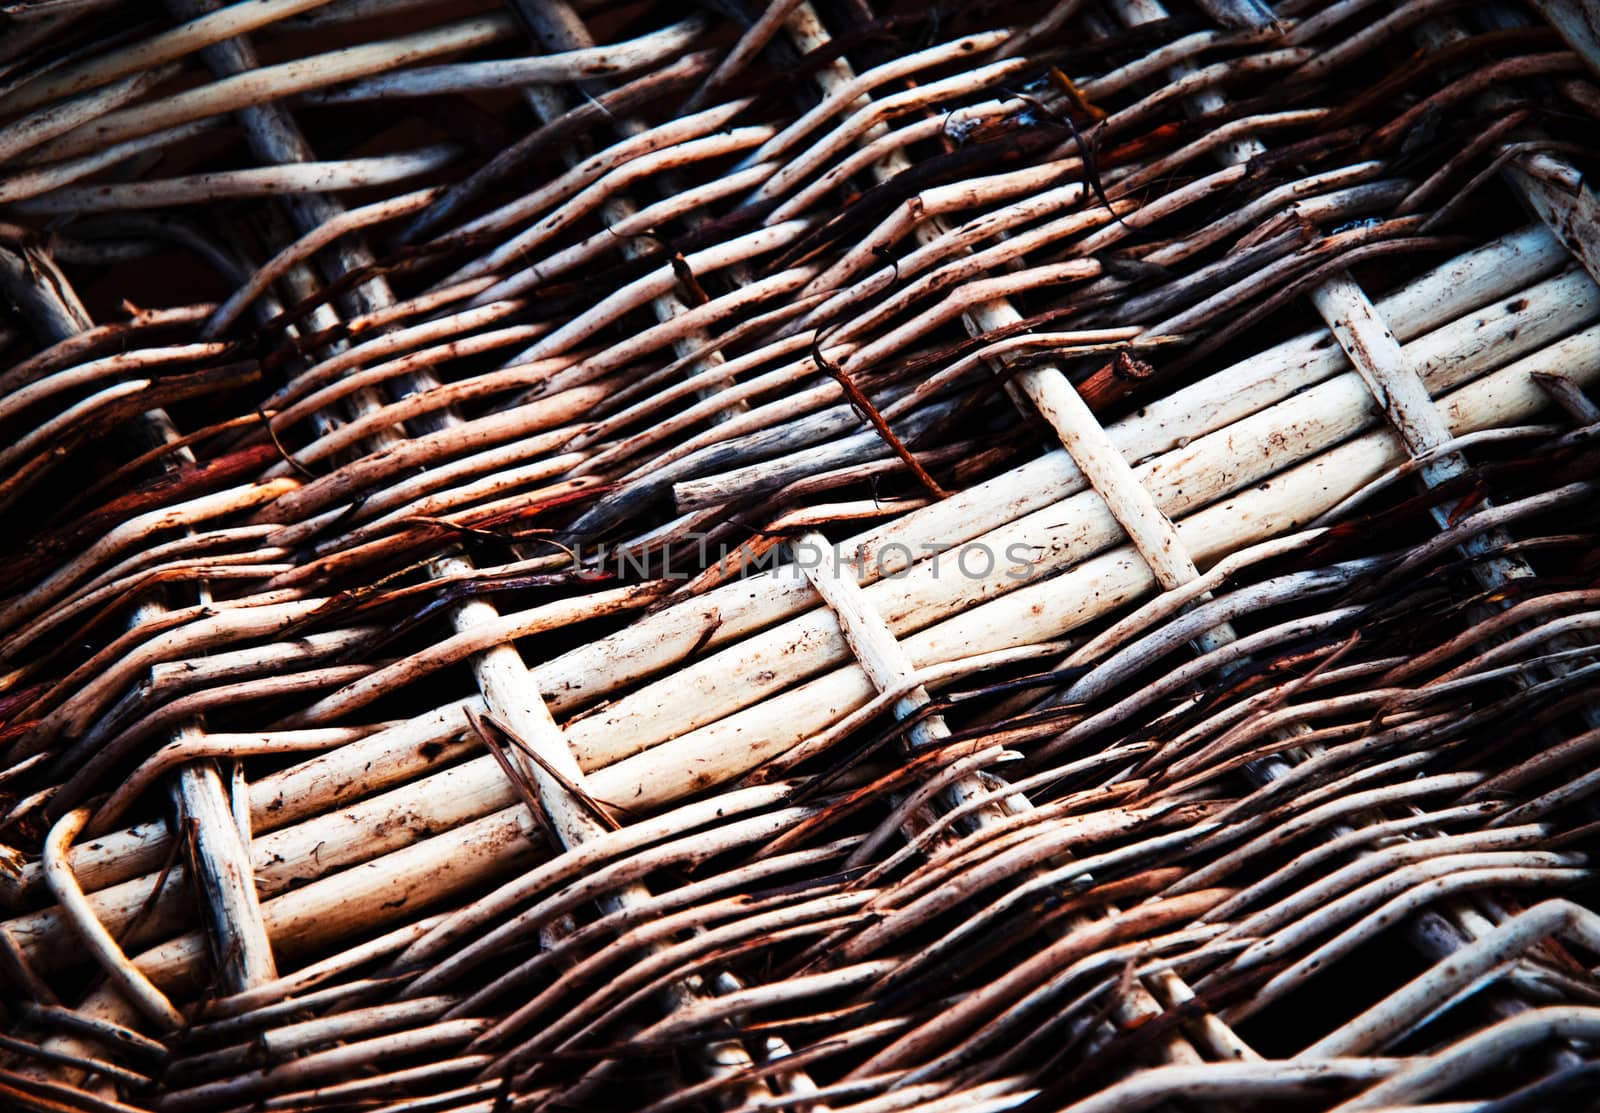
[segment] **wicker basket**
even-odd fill
[[[0,8],[0,501],[11,527],[0,593],[0,1107],[36,1110],[1058,1110],[1572,1110],[1600,1107],[1600,923],[1586,851],[1600,817],[1600,565],[1596,561],[1600,210],[1590,185],[1600,131],[1600,14],[1583,0],[1457,5],[1422,0],[968,3],[340,0],[36,0]]]

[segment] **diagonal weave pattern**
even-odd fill
[[[1600,927],[1588,854],[1600,815],[1594,382],[1600,378],[1600,211],[1592,187],[1600,57],[1592,5],[1368,0],[1111,0],[921,6],[857,0],[714,4],[321,0],[44,0],[0,12],[0,510],[11,524],[0,602],[0,1106],[42,1110],[1446,1110],[1583,1109],[1600,1094]]]

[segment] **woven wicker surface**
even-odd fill
[[[1583,1109],[1599,1104],[1600,930],[1588,857],[1600,811],[1594,379],[1600,378],[1600,209],[1592,192],[1600,51],[1593,5],[1221,0],[882,5],[873,0],[669,3],[43,0],[0,8],[0,500],[8,525],[0,587],[0,1105],[25,1109],[1495,1110]]]

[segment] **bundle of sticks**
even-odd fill
[[[1600,57],[1592,10],[1573,0],[1450,6],[1429,0],[1109,0],[916,6],[879,0],[643,1],[44,0],[0,10],[0,511],[10,520],[0,599],[0,1104],[33,1110],[712,1110],[1575,1109],[1600,1098],[1600,925],[1588,855],[1600,817],[1597,575],[1600,210],[1593,188]]]

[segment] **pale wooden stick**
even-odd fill
[[[718,132],[750,104],[747,98],[669,121],[616,143],[527,194],[461,226],[439,242],[446,243],[514,225],[529,220],[548,208],[558,206],[604,176],[625,167],[631,160]],[[497,270],[516,257],[501,247],[453,273],[444,283],[456,283]]]
[[[201,120],[163,130],[152,135],[116,144],[67,160],[19,170],[10,176],[0,180],[0,202],[22,201],[46,193],[122,162],[146,155],[151,151],[180,143],[218,127],[218,120]]]
[[[255,0],[249,3],[238,3],[196,19],[109,54],[98,55],[27,82],[0,98],[0,112],[15,113],[181,58],[204,47],[288,17],[326,5],[330,0]]]
[[[1495,886],[1540,887],[1565,887],[1583,883],[1593,877],[1593,870],[1560,867],[1572,864],[1558,856],[1524,851],[1520,854],[1453,855],[1402,870],[1385,882],[1398,887],[1402,876],[1411,886],[1268,980],[1254,995],[1226,1012],[1231,1021],[1242,1020],[1306,980],[1316,968],[1329,964],[1392,924],[1397,916],[1413,915],[1450,894]]]
[[[1556,934],[1574,939],[1595,953],[1600,953],[1600,916],[1568,900],[1556,898],[1541,902],[1450,956],[1449,963],[1439,963],[1295,1056],[1295,1061],[1314,1061],[1346,1055],[1356,1055],[1383,1048],[1470,984]]]
[[[160,623],[150,622],[160,632],[139,644],[146,632],[138,624],[131,627],[126,653],[87,684],[82,685],[38,726],[37,735],[43,739],[60,730],[86,735],[94,726],[99,713],[124,690],[130,680],[151,665],[176,654],[212,648],[239,637],[255,637],[276,632],[312,615],[327,601],[318,599],[287,602],[266,602],[229,609],[213,605],[201,605],[191,612],[200,619],[168,630]]]
[[[1017,197],[1015,204],[970,219],[935,242],[916,246],[898,262],[905,274],[914,274],[948,257],[958,257],[964,247],[1048,214],[1064,214],[1080,207],[1088,192],[1080,180],[1083,165],[1077,157],[1056,160],[985,179],[974,185],[963,183],[924,190],[896,209],[871,232],[863,236],[813,282],[806,293],[829,294],[834,304],[863,295],[893,278],[897,268],[884,266],[879,254],[908,235],[927,217],[960,214],[977,202],[1000,202]],[[850,287],[843,284],[868,268],[875,268]],[[1118,170],[1108,170],[1107,181],[1116,181]],[[895,149],[890,155],[904,159],[904,153]]]
[[[276,978],[277,972],[271,939],[261,915],[259,895],[250,866],[250,850],[234,816],[231,799],[214,765],[196,763],[181,767],[170,791],[182,823],[190,824],[190,857],[195,885],[206,907],[206,938],[214,951],[213,959],[225,985],[236,992]],[[200,730],[191,723],[175,732],[181,742],[197,738]]]
[[[793,543],[793,552],[806,556],[800,565],[813,586],[836,617],[852,654],[881,693],[905,686],[917,672],[885,622],[866,599],[852,570],[841,569],[829,539],[817,533],[806,533]],[[908,734],[914,745],[929,746],[951,736],[942,716],[934,715],[919,721]],[[895,717],[903,719],[913,716],[932,699],[924,687],[913,686],[894,704]]]
[[[221,1017],[205,1027],[220,1032],[233,1030],[230,1026],[242,1028],[255,1020],[297,1013],[309,1003],[301,994],[330,979],[402,948],[410,941],[432,929],[441,920],[441,915],[432,915],[301,968],[294,973],[237,994],[213,999],[205,1004],[204,1016]],[[341,994],[349,992],[350,986],[338,986],[331,992]],[[383,984],[369,982],[368,987]]]
[[[135,74],[101,90],[79,96],[38,111],[7,126],[4,138],[0,138],[0,162],[9,162],[19,155],[98,118],[114,114],[117,107],[137,98],[175,73],[178,67],[170,65]],[[81,154],[90,148],[72,153]]]
[[[563,361],[540,361],[532,364],[512,366],[410,395],[394,403],[373,407],[349,425],[321,436],[294,454],[293,459],[302,466],[315,464],[359,445],[388,427],[399,426],[422,415],[475,400],[486,394],[507,392],[522,387],[542,387],[549,383],[553,369],[560,367]],[[590,392],[569,391],[543,398],[541,411],[551,423],[574,420],[583,413],[580,403]],[[424,350],[352,378],[392,379],[399,375],[429,366],[439,353]],[[509,335],[487,335],[451,344],[442,351],[447,355],[466,355],[522,339],[522,328],[496,331]]]
[[[338,515],[338,504],[397,475],[413,476],[418,465],[441,464],[454,458],[466,458],[515,439],[529,457],[564,447],[583,426],[562,426],[573,407],[605,397],[605,387],[575,388],[547,401],[543,399],[438,430],[390,448],[381,448],[328,474],[287,492],[262,511],[262,518],[279,523],[302,521],[310,514],[327,513],[330,520]],[[285,540],[294,534],[285,530]]]
[[[512,297],[569,272],[617,247],[617,240],[637,237],[671,221],[703,210],[708,206],[744,190],[764,178],[771,169],[770,165],[762,164],[673,194],[607,225],[603,230],[552,254],[501,279],[475,299],[482,302]],[[720,343],[732,343],[734,331],[717,338]],[[738,329],[747,328],[751,322],[744,322]]]
[[[457,999],[450,995],[350,1008],[343,1012],[308,1020],[301,1020],[259,1030],[250,1042],[232,1044],[215,1050],[170,1060],[163,1075],[163,1084],[174,1089],[194,1079],[260,1063],[263,1052],[272,1060],[281,1060],[315,1050],[321,1045],[409,1025],[437,1020]]]
[[[689,830],[718,818],[735,816],[781,802],[791,790],[785,784],[724,793],[703,804],[690,804],[664,816],[642,820],[568,850],[565,854],[451,915],[430,933],[408,947],[394,964],[402,969],[437,960],[473,930],[498,921],[507,912],[543,889],[552,889],[674,833]]]
[[[344,1077],[370,1069],[375,1062],[428,1056],[466,1042],[488,1025],[487,1019],[463,1019],[442,1022],[307,1054],[271,1067],[244,1072],[229,1079],[163,1092],[162,1108],[176,1110],[227,1108],[230,1103],[242,1103],[254,1095],[286,1084],[297,1085]]]
[[[1481,774],[1466,773],[1426,777],[1373,789],[1344,793],[1325,804],[1303,811],[1283,826],[1283,838],[1273,844],[1273,833],[1263,832],[1181,880],[1167,891],[1180,891],[1215,883],[1240,865],[1274,845],[1281,846],[1305,832],[1333,826],[1333,820],[1387,803],[1421,800],[1438,793],[1471,788],[1485,780]],[[1418,858],[1433,850],[1534,845],[1548,831],[1525,828],[1510,839],[1486,839],[1470,834],[1462,841],[1431,844],[1427,851],[1415,853]],[[1267,890],[1282,883],[1283,877],[1275,875],[1253,886],[1251,896],[1237,896],[1202,918],[1223,924]],[[1371,825],[1353,829],[1349,836],[1363,840],[1376,839]],[[1371,873],[1383,867],[1367,857],[1358,869]],[[1403,847],[1418,845],[1406,842]]]
[[[346,727],[319,730],[287,731],[253,735],[202,734],[181,737],[167,744],[146,760],[128,776],[95,812],[89,828],[94,833],[104,833],[121,817],[140,795],[172,768],[199,758],[258,756],[329,749],[349,742],[351,733]]]
[[[322,224],[282,250],[270,260],[254,270],[249,281],[217,308],[201,329],[201,335],[209,339],[223,334],[251,302],[262,295],[290,266],[307,258],[341,236],[424,208],[442,193],[440,186],[415,191],[352,210]]]
[[[152,535],[167,530],[197,524],[208,519],[260,506],[300,486],[297,480],[280,479],[260,484],[253,484],[204,495],[189,501],[147,512],[117,526],[75,559],[66,563],[37,586],[0,607],[0,629],[8,630],[55,600],[61,592],[82,578],[93,565],[135,545],[147,543]]]
[[[668,263],[624,285],[516,357],[519,361],[549,358],[587,340],[602,329],[654,299],[675,290],[678,282],[677,271]],[[684,261],[694,274],[702,275],[728,268],[780,249],[799,239],[810,227],[810,221],[791,221],[783,224],[759,229],[687,255]],[[786,279],[797,277],[797,272],[810,273],[804,268],[792,268],[784,274]]]
[[[628,76],[659,65],[690,49],[707,26],[704,17],[693,17],[624,42],[514,59],[439,65],[361,79],[336,90],[311,94],[306,98],[314,104],[339,104],[363,101],[426,96],[535,85],[580,82],[596,76]]]
[[[1453,870],[1438,863],[1445,858],[1462,859],[1477,869],[1514,864],[1534,868],[1563,868],[1574,863],[1561,855],[1533,849],[1549,831],[1540,825],[1529,825],[1510,830],[1473,832],[1408,841],[1385,847],[1359,858],[1228,927],[1228,937],[1256,940],[1230,962],[1236,970],[1256,967],[1325,934],[1328,929],[1413,888],[1416,883],[1447,875]]]
[[[648,604],[661,594],[660,586],[647,584],[599,592],[509,615],[484,616],[481,622],[409,658],[384,667],[344,687],[283,721],[287,727],[340,717],[402,685],[438,669],[503,644],[589,618],[600,617]]]
[[[858,76],[850,72],[847,66],[839,65],[819,79],[823,85],[823,97],[820,102],[788,126],[760,150],[750,157],[749,162],[767,161],[792,148],[797,141],[846,108],[856,105],[871,90],[915,73],[919,70],[932,68],[988,51],[1005,42],[1011,33],[1002,30],[981,32],[893,59]],[[805,22],[806,27],[821,27],[812,19]],[[792,30],[796,23],[792,15],[788,22]]]
[[[1196,579],[1200,573],[1183,547],[1173,523],[1162,511],[1063,372],[1056,366],[1025,369],[1016,376],[1018,386],[1053,428],[1091,487],[1101,496],[1165,591]],[[977,334],[1018,324],[1023,317],[1007,303],[991,302],[974,309],[968,329]],[[1233,638],[1231,627],[1224,626],[1200,636],[1196,643],[1206,650]]]
[[[394,355],[425,344],[472,331],[511,315],[522,307],[518,302],[500,302],[492,306],[472,308],[405,328],[384,333],[337,351],[327,359],[303,371],[272,397],[271,406],[275,410],[274,427],[281,430],[309,416],[314,412],[354,392],[341,381],[351,372],[380,363],[378,357]],[[524,325],[530,336],[542,335],[543,327]],[[371,385],[373,379],[357,379],[357,386]]]
[[[213,359],[227,351],[227,345],[211,343],[197,343],[123,352],[79,364],[36,379],[0,398],[0,421],[12,419],[23,410],[56,394],[79,389],[100,379],[113,378],[143,369]]]
[[[112,981],[145,1016],[164,1031],[183,1027],[184,1019],[167,998],[127,957],[94,913],[65,860],[66,849],[90,817],[87,809],[79,809],[65,816],[52,827],[41,852],[45,878],[79,940]]]
[[[461,739],[468,727],[461,702],[379,730],[324,755],[257,780],[250,788],[252,827],[258,832],[279,830],[367,796],[377,796],[427,771],[447,766],[475,748]],[[158,869],[166,855],[170,836],[165,824],[157,821],[110,834],[74,849],[70,859],[74,872],[99,901],[109,899],[108,888]],[[42,869],[35,863],[25,866],[9,892],[19,896],[35,892],[42,883]],[[503,778],[491,805],[471,815],[476,815],[511,802]],[[455,803],[471,793],[452,784],[449,796]],[[261,882],[271,887],[271,862],[262,863]],[[373,833],[358,825],[359,838],[370,839]]]
[[[258,676],[297,663],[323,660],[328,657],[354,651],[382,630],[378,625],[332,630],[289,641],[212,654],[199,660],[157,664],[152,666],[149,675],[151,689],[158,693],[174,693],[228,681]],[[333,728],[344,735],[342,743],[352,741],[381,728],[381,724],[370,727]]]
[[[44,196],[16,202],[17,211],[40,214],[52,214],[144,209],[171,205],[210,204],[225,198],[333,192],[385,185],[429,174],[452,161],[460,152],[454,145],[443,144],[403,154],[226,171],[216,171],[170,179],[59,188]]]
[[[114,342],[131,343],[135,335],[148,329],[190,324],[212,311],[213,306],[198,304],[165,309],[138,309],[131,312],[126,320],[94,326],[61,339],[0,374],[0,396],[7,395],[45,374],[75,366],[78,360]]]
[[[319,813],[308,820],[257,835],[252,841],[251,871],[256,891],[268,900],[288,890],[300,878],[325,876],[334,871],[369,862],[412,846],[430,832],[462,831],[486,815],[513,805],[517,799],[499,766],[487,758],[479,762],[454,766],[439,777],[398,787],[336,811]],[[49,908],[7,920],[23,952],[42,967],[54,968],[74,957],[57,909]],[[96,892],[91,899],[100,919],[113,930],[124,929],[148,899],[160,876],[149,873]],[[142,939],[158,938],[178,925],[182,910],[181,885],[165,891],[140,935]]]
[[[890,120],[982,88],[991,87],[1027,70],[1033,63],[1023,60],[1011,60],[983,65],[876,100],[869,101],[774,174],[755,196],[764,199],[774,199],[785,195],[802,180],[815,173],[847,147],[864,137],[877,138],[872,130]],[[751,161],[767,161],[787,144],[789,132],[799,135],[811,129],[808,117],[804,118],[751,156]],[[849,103],[859,96],[858,92],[850,95]]]
[[[178,93],[159,102],[113,111],[90,123],[79,123],[72,131],[34,153],[36,158],[61,159],[198,119],[220,115],[346,81],[431,56],[473,49],[516,34],[516,23],[509,15],[493,15],[470,19],[378,43],[350,47],[259,68]]]
[[[576,493],[590,487],[592,482],[580,476],[569,479],[553,487],[543,487],[512,498],[512,503],[494,496],[506,496],[533,483],[569,473],[573,464],[584,459],[579,453],[565,453],[546,458],[522,467],[508,467],[492,472],[482,479],[412,502],[352,531],[335,543],[355,544],[377,537],[402,524],[409,518],[447,516],[452,521],[461,521],[464,508],[471,505],[473,515],[486,513],[491,506],[504,505],[509,509],[517,506],[515,499],[536,500],[559,491]],[[541,558],[524,564],[531,570],[545,568],[549,561]]]
[[[169,541],[153,544],[130,553],[69,591],[64,599],[8,637],[6,644],[0,651],[0,659],[9,659],[20,655],[19,651],[88,608],[120,591],[129,591],[137,584],[169,567],[183,567],[190,563],[208,563],[221,567],[250,561],[252,554],[228,551],[237,547],[254,550],[254,554],[266,558],[280,558],[284,553],[265,541],[276,531],[273,527],[246,526],[212,530],[197,535],[186,533]]]
[[[41,421],[0,453],[0,469],[10,473],[0,485],[0,506],[10,505],[23,493],[25,481],[31,477],[30,473],[44,465],[38,464],[39,454],[45,447],[68,439],[73,429],[93,420],[96,410],[111,409],[148,390],[154,385],[151,379],[135,378],[102,388],[78,401],[50,419]]]
[[[535,857],[532,827],[521,804],[464,825],[448,836],[437,836],[378,860],[351,876],[335,874],[263,902],[263,917],[276,948],[285,956],[304,955],[331,941],[390,925],[427,904],[443,901],[466,888],[526,867]],[[175,985],[198,970],[207,959],[203,935],[192,931],[136,956],[135,963],[157,984]],[[117,991],[100,991],[87,1000],[79,1011],[98,1018],[125,1014]]]

